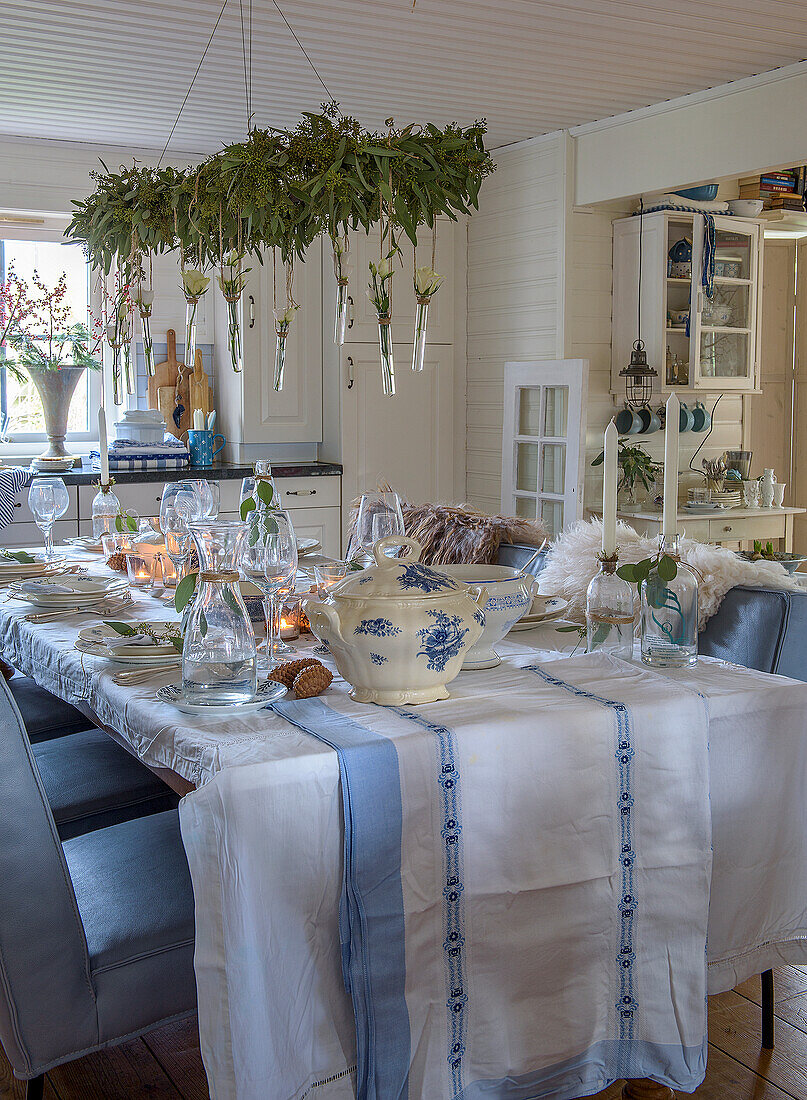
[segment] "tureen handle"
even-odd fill
[[[399,565],[403,562],[418,562],[422,551],[422,545],[416,540],[407,536],[392,535],[379,540],[374,544],[373,552],[376,563],[380,568],[392,568]],[[386,553],[386,549],[393,549],[399,547],[410,550],[399,557],[389,557]]]

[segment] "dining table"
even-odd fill
[[[693,1092],[705,1074],[707,1047],[705,998],[775,966],[807,962],[807,684],[705,657],[686,668],[660,669],[582,649],[579,640],[548,622],[500,641],[498,668],[459,672],[445,701],[412,707],[383,707],[355,702],[327,650],[308,634],[294,644],[298,656],[315,656],[335,674],[326,693],[310,700],[287,697],[258,713],[193,717],[156,697],[157,688],[181,679],[178,666],[126,685],[116,681],[122,666],[75,649],[78,632],[97,619],[81,613],[30,623],[31,605],[0,596],[2,659],[82,711],[181,794],[180,822],[195,894],[197,990],[202,1053],[213,1100],[523,1100],[590,1096],[620,1079],[629,1100],[665,1100],[674,1088]],[[131,623],[179,618],[153,593],[137,589],[118,619]],[[98,556],[69,548],[69,559],[102,576],[110,573]]]

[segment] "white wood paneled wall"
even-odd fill
[[[590,364],[587,425],[585,503],[597,506],[601,492],[600,473],[589,465],[601,448],[603,430],[619,406],[610,393],[613,220],[630,212],[631,205],[612,204],[607,207],[574,208],[572,196],[573,172],[572,139],[561,132],[501,150],[496,155],[498,168],[482,188],[479,212],[469,221],[468,286],[467,449],[466,496],[471,504],[486,511],[499,510],[503,363],[507,360],[586,358]],[[726,395],[718,405],[715,429],[694,463],[743,446],[743,397]],[[681,467],[683,472],[704,436],[694,433],[681,437]],[[656,460],[663,457],[663,432],[636,438]],[[685,472],[681,479],[681,492],[701,479]],[[714,397],[704,400],[711,411]]]
[[[479,210],[469,221],[468,241],[466,498],[472,505],[488,512],[500,511],[504,362],[558,357],[562,356],[562,277],[566,141],[565,134],[557,133],[496,152],[497,169],[482,187]]]

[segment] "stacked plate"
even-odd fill
[[[96,657],[106,658],[118,664],[133,667],[143,667],[179,665],[182,656],[171,643],[139,644],[134,639],[126,646],[127,638],[105,623],[98,623],[80,630],[74,647],[81,652]],[[142,624],[128,624],[136,628],[141,625],[161,634],[172,628],[176,630],[178,622],[149,621]],[[134,637],[142,639],[147,636],[141,634]],[[110,648],[109,642],[115,643],[114,648]]]
[[[128,581],[122,578],[101,578],[66,575],[51,579],[45,576],[17,581],[9,586],[9,591],[12,596],[52,610],[91,607],[106,599],[122,597],[128,589]]]
[[[103,552],[103,548],[100,539],[96,539],[92,536],[82,536],[78,537],[66,538],[63,542],[76,548],[99,554]]]
[[[556,596],[544,596],[538,595],[535,599],[529,613],[525,615],[512,626],[510,632],[524,631],[536,627],[542,623],[560,618],[570,606],[570,601],[564,598]]]
[[[297,544],[298,558],[314,553],[322,549],[322,545],[319,540],[311,538],[299,538],[296,540]]]
[[[49,573],[59,570],[65,560],[61,558],[46,562],[43,555],[29,555],[34,559],[30,562],[20,562],[10,557],[0,556],[0,584],[5,584],[14,581],[44,577]]]

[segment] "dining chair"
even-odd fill
[[[173,809],[178,805],[179,798],[165,783],[101,729],[93,727],[64,736],[52,738],[32,746],[33,755],[61,840],[137,817]]]
[[[31,744],[87,729],[91,724],[90,720],[76,708],[39,686],[33,678],[17,673],[8,682],[11,693],[21,713]]]
[[[6,682],[0,684],[0,878],[3,884],[3,904],[0,908],[0,1039],[16,1076],[28,1082],[27,1100],[41,1100],[45,1073],[49,1069],[196,1011],[193,892],[175,810],[138,818],[60,841],[22,719]]]

